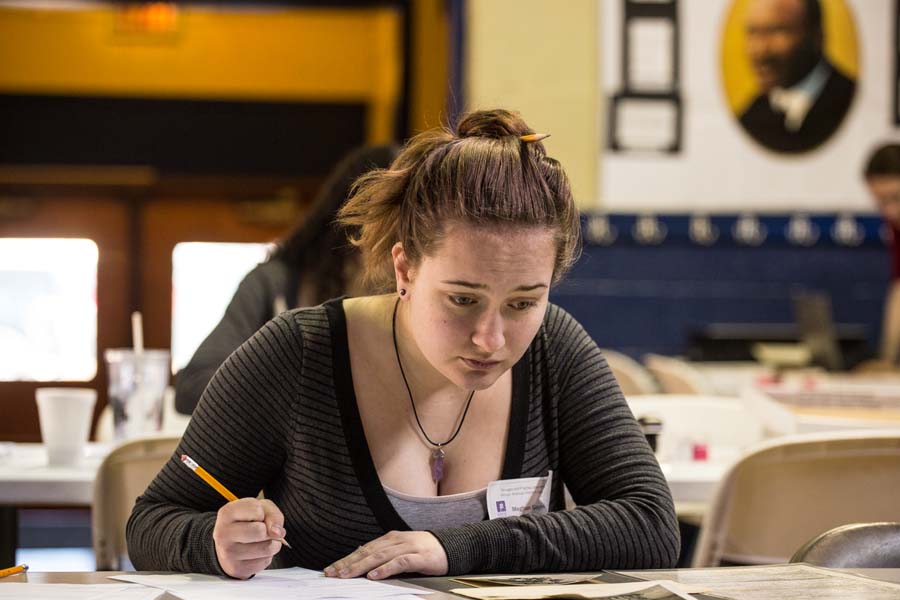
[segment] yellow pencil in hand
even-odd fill
[[[238,500],[237,496],[229,490],[207,471],[192,459],[188,456],[183,454],[181,457],[182,462],[190,469],[225,498],[230,502]],[[277,540],[288,548],[292,549],[289,543],[283,538]]]
[[[5,569],[0,570],[0,578],[17,574],[24,573],[29,569],[28,564],[22,564],[17,566],[16,566]]]

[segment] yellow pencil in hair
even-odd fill
[[[25,573],[29,568],[27,564],[22,564],[16,566],[0,570],[0,578],[22,573]]]
[[[520,141],[527,143],[537,142],[550,137],[550,134],[544,133],[534,133],[520,136]]]
[[[221,495],[230,502],[238,500],[237,496],[229,490],[207,471],[187,455],[183,454],[180,458],[184,464]],[[288,548],[292,549],[289,543],[283,538],[277,540]]]

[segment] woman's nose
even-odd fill
[[[480,348],[489,353],[493,353],[502,348],[505,344],[504,329],[502,315],[495,313],[484,315],[480,318],[472,338],[473,343]]]

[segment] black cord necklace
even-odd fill
[[[396,333],[396,326],[397,314],[400,300],[398,297],[393,311],[392,322],[392,334],[395,353],[399,369],[405,385],[412,408],[416,423],[425,440],[433,447],[430,462],[432,478],[435,483],[439,483],[444,475],[444,452],[442,448],[452,442],[459,434],[468,412],[475,390],[470,392],[456,430],[448,440],[439,443],[432,440],[425,431],[420,421],[410,387],[400,358]]]

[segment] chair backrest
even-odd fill
[[[705,375],[687,361],[677,358],[654,354],[648,354],[643,357],[643,361],[649,371],[658,382],[662,392],[676,394],[706,394],[711,395],[715,394],[715,388]]]
[[[180,437],[149,437],[129,441],[113,449],[100,465],[95,479],[92,512],[93,544],[98,570],[119,570],[122,556],[128,554],[125,539],[125,525],[136,500],[172,455],[179,441]]]
[[[804,434],[773,439],[752,449],[732,466],[719,485],[703,522],[692,566],[697,567],[717,566],[724,562],[742,564],[769,564],[786,562],[798,547],[821,531],[850,522],[900,521],[900,429]]]
[[[791,562],[801,562],[829,568],[900,568],[900,522],[883,522],[881,523],[860,523],[845,525],[826,531],[805,544],[791,557]]]
[[[748,409],[743,401],[735,397],[673,394],[658,394],[625,397],[636,419],[646,416],[657,417],[662,423],[662,429],[657,442],[657,453],[661,461],[691,460],[691,444],[702,443],[709,449],[709,460],[733,460],[742,454],[743,450],[756,444],[764,438],[763,423]]]
[[[602,352],[624,395],[654,394],[659,391],[658,385],[648,370],[641,364],[625,354],[609,349],[602,349]]]

